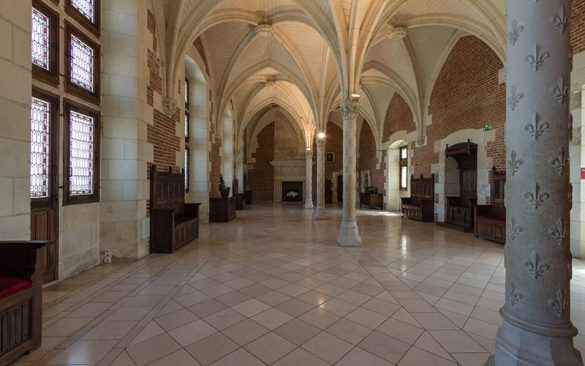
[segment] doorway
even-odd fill
[[[343,175],[338,175],[337,178],[337,202],[339,203],[343,203]]]

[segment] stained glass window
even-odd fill
[[[50,48],[50,20],[46,15],[34,8],[32,8],[32,20],[31,45],[32,63],[48,71],[50,67],[50,60],[49,56]]]
[[[69,122],[69,194],[73,196],[90,195],[94,193],[94,123],[95,121],[93,117],[79,113],[74,111],[70,111]]]
[[[95,1],[93,0],[71,0],[71,5],[77,10],[92,23],[95,23]]]
[[[70,68],[70,81],[79,86],[92,92],[94,91],[94,61],[95,53],[94,49],[73,35],[71,35],[70,47],[71,51]]]
[[[50,122],[51,118],[50,103],[33,97],[31,101],[31,146],[30,169],[30,188],[31,198],[45,198],[49,197],[50,163]]]

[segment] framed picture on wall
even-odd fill
[[[326,162],[329,163],[335,163],[336,161],[336,156],[335,152],[326,152]]]

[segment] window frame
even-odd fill
[[[49,142],[51,148],[49,154],[49,182],[48,197],[40,198],[34,198],[30,197],[31,201],[31,208],[41,208],[52,207],[53,203],[58,200],[59,178],[58,166],[59,150],[59,141],[60,133],[59,129],[60,107],[60,100],[58,96],[33,86],[32,91],[32,97],[43,100],[50,103],[50,119],[49,123],[50,132],[49,130],[50,137]],[[29,184],[29,194],[30,192],[30,182]]]
[[[185,102],[185,109],[188,110],[190,109],[190,82],[188,78],[185,78],[185,85],[184,90],[185,94],[184,98]]]
[[[70,23],[66,21],[65,26],[65,39],[66,43],[65,52],[65,91],[80,98],[84,99],[94,104],[99,105],[100,103],[100,91],[101,51],[100,46],[88,37],[81,31]],[[94,92],[90,91],[76,84],[71,81],[72,72],[71,61],[71,41],[73,35],[94,50],[94,68],[93,72],[94,86]]]
[[[186,146],[185,149],[185,159],[183,171],[184,177],[184,188],[185,192],[189,192],[190,190],[190,186],[189,182],[190,178],[190,166],[189,168],[190,160],[190,150],[188,146]]]
[[[31,54],[32,75],[34,79],[44,82],[53,86],[57,86],[59,83],[59,71],[60,39],[59,34],[60,26],[58,13],[43,3],[39,0],[33,0],[31,6],[44,15],[48,17],[49,21],[49,71],[33,63]],[[32,16],[32,8],[31,10],[31,18]]]
[[[408,182],[408,161],[409,155],[408,150],[408,146],[404,146],[399,148],[399,168],[400,172],[399,181],[399,186],[401,191],[407,191],[409,183]],[[403,168],[406,167],[406,176],[407,174],[406,181],[406,186],[404,187],[402,186],[403,176]],[[402,152],[406,150],[406,158],[402,158]]]
[[[79,204],[94,203],[100,201],[100,175],[101,135],[101,120],[100,112],[72,101],[68,99],[64,99],[63,104],[64,123],[63,140],[63,206]],[[94,118],[94,155],[93,193],[89,195],[72,196],[70,193],[70,183],[69,179],[70,163],[70,112],[72,111],[90,116]]]
[[[101,0],[94,0],[95,18],[94,23],[90,20],[82,13],[74,7],[71,0],[65,0],[65,10],[66,14],[70,16],[74,20],[99,38],[101,37]]]

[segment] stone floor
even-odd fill
[[[44,293],[44,335],[42,348],[20,360],[17,365],[215,365],[343,366],[422,365],[482,365],[493,350],[496,332],[501,321],[498,312],[504,301],[503,246],[476,239],[470,235],[411,221],[403,221],[394,214],[377,211],[359,211],[359,222],[364,244],[362,248],[344,249],[334,246],[341,212],[332,209],[330,221],[311,221],[311,212],[299,206],[263,206],[253,205],[230,224],[202,225],[201,239],[173,255],[152,255],[139,261],[100,266],[46,289]],[[573,320],[578,328],[585,326],[585,261],[576,260],[574,266],[572,301]],[[577,348],[585,351],[585,337],[577,336]]]

